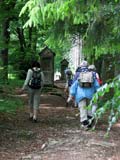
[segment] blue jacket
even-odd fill
[[[81,87],[77,79],[72,85],[70,89],[70,95],[74,96],[75,98],[75,100],[78,104],[79,102],[80,101],[85,98],[92,99],[92,98],[94,94],[100,86],[96,78],[94,76],[94,81],[93,86],[89,88],[85,88]]]

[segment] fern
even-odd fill
[[[103,115],[107,112],[109,112],[108,120],[108,124],[107,133],[111,130],[112,125],[116,123],[120,116],[120,75],[113,79],[114,80],[110,83],[107,83],[102,86],[94,96],[91,102],[90,106],[92,106],[92,103],[99,103],[101,101],[101,97],[104,97],[104,99],[102,98],[104,100],[104,104],[102,104],[102,106],[98,108],[96,114],[95,112],[95,117],[97,120],[98,122],[98,119],[102,118]],[[112,91],[112,96],[107,96],[107,97],[105,100],[106,94],[111,94]]]

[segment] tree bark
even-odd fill
[[[2,69],[1,78],[3,79],[3,83],[4,82],[8,81],[8,51],[9,47],[10,35],[9,26],[10,28],[10,22],[13,16],[13,13],[11,13],[11,9],[12,11],[15,6],[16,2],[15,0],[12,1],[7,2],[5,1],[0,1],[1,18],[0,21],[1,27],[0,25],[1,29],[0,27],[1,33],[1,51],[0,49],[2,64]]]
[[[120,75],[120,54],[119,53],[115,55],[115,76],[116,76]]]
[[[8,19],[4,20],[4,21],[2,25],[2,39],[4,47],[1,51],[2,66],[3,68],[2,75],[2,79],[5,81],[9,80],[8,79],[8,46],[10,38],[10,34],[9,29],[10,20]]]
[[[26,45],[24,36],[24,32],[22,28],[17,27],[17,32],[19,40],[20,46],[20,51],[24,52]]]

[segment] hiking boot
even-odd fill
[[[87,118],[90,119],[93,117],[88,115]]]
[[[85,130],[86,132],[89,128],[89,122],[90,121],[86,120],[82,122],[81,123],[81,128]]]
[[[92,127],[95,121],[94,117],[90,116],[88,116],[89,126],[90,127]]]
[[[86,131],[90,129],[89,128],[88,125],[83,125],[82,123],[81,128]]]
[[[33,119],[33,123],[37,123],[38,122],[37,119]]]

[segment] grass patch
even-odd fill
[[[16,97],[8,97],[0,96],[0,112],[5,112],[9,113],[17,111],[16,110],[16,109],[21,108],[24,106],[24,103],[20,98]]]
[[[16,79],[12,80],[10,80],[9,79],[8,84],[4,84],[0,85],[0,93],[1,91],[0,98],[0,112],[13,112],[17,111],[15,110],[24,106],[24,101],[21,101],[23,100],[19,97],[15,97],[14,95],[16,95],[15,90],[15,88],[21,88],[22,84],[23,86],[23,81]]]

